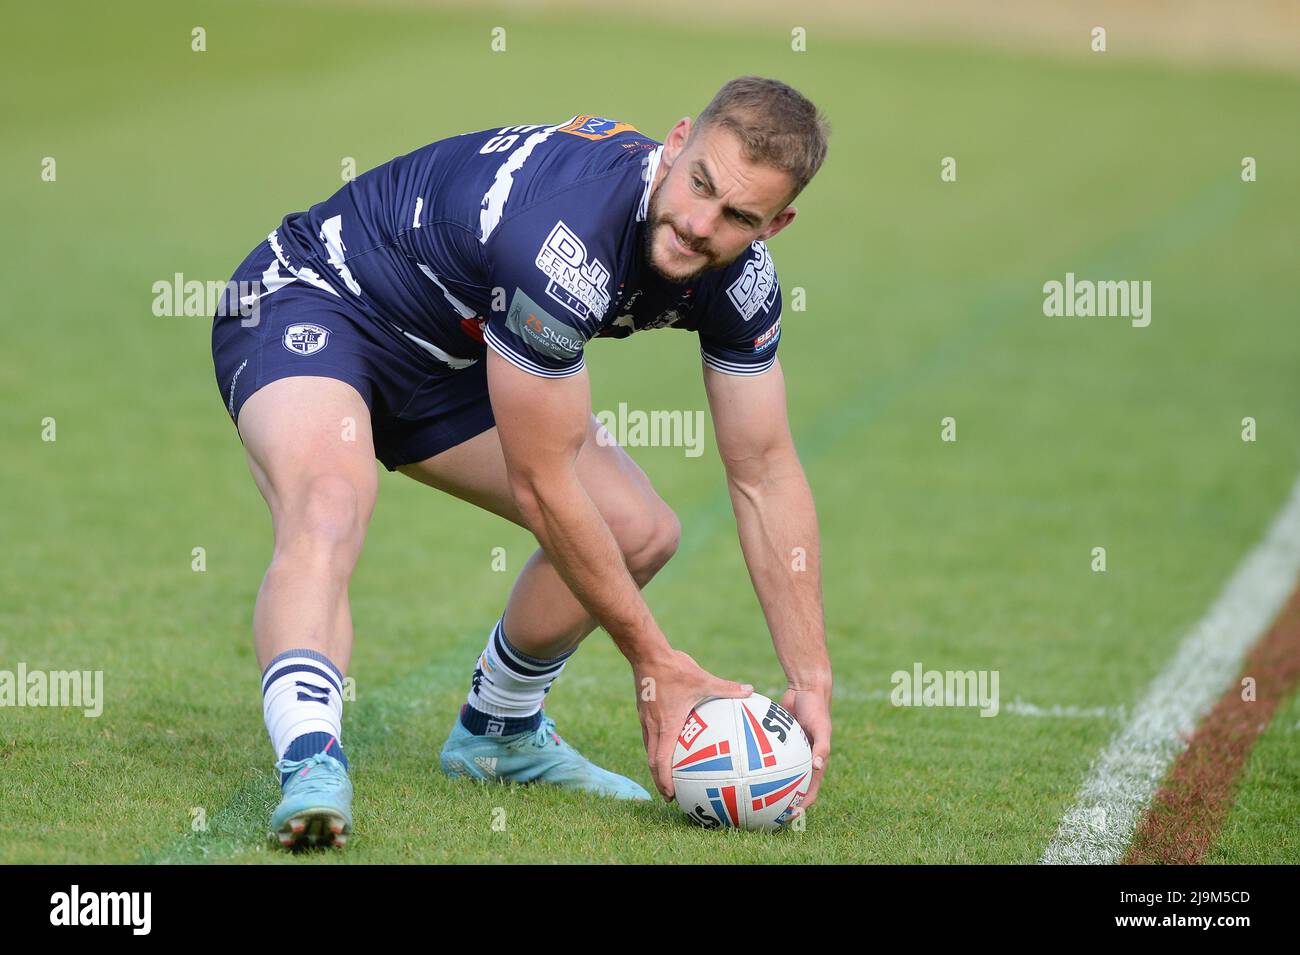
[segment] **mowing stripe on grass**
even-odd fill
[[[1275,711],[1300,682],[1300,588],[1296,590],[1268,633],[1251,652],[1236,682],[1229,686],[1173,766],[1165,783],[1161,786],[1123,861],[1130,864],[1199,864],[1216,839],[1232,805],[1235,785],[1257,738],[1273,719]],[[1246,676],[1255,679],[1254,694],[1246,694],[1241,682]]]
[[[1285,506],[1275,519],[1263,540],[1248,554],[1210,608],[1182,641],[1175,656],[1154,681],[1126,724],[1092,764],[1074,805],[1064,816],[1057,833],[1043,853],[1042,864],[1110,864],[1123,855],[1140,818],[1173,760],[1184,750],[1197,725],[1239,670],[1245,653],[1274,618],[1294,588],[1300,567],[1300,479],[1296,480]]]

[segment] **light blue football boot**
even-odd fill
[[[319,846],[344,847],[351,831],[352,820],[351,809],[353,790],[347,771],[339,760],[322,752],[300,760],[281,759],[276,764],[277,772],[292,774],[284,785],[282,800],[272,815],[271,828],[283,847],[292,849]]]
[[[650,794],[634,781],[596,766],[554,732],[555,722],[543,712],[541,725],[536,729],[507,736],[486,736],[472,734],[458,718],[441,751],[440,762],[442,770],[451,778],[467,777],[483,781],[526,783],[540,782],[622,799],[651,800]]]

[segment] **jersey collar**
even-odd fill
[[[636,221],[640,222],[645,221],[648,213],[648,205],[652,186],[654,182],[664,145],[660,145],[647,155],[644,161],[642,176],[644,183],[643,190],[637,212]]]

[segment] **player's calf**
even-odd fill
[[[344,383],[314,377],[278,380],[252,396],[245,405],[239,421],[254,476],[271,512],[275,541],[273,557],[262,584],[254,616],[255,643],[263,665],[262,692],[265,722],[276,754],[282,797],[270,823],[283,846],[342,845],[350,832],[352,789],[341,735],[344,674],[351,654],[352,630],[347,594],[348,583],[362,547],[377,488],[367,408],[357,392]],[[340,440],[339,422],[350,419],[359,423],[355,440]]]
[[[345,669],[351,652],[351,627],[347,601],[348,584],[361,551],[374,492],[372,488],[358,485],[354,478],[336,473],[323,473],[304,479],[297,488],[287,489],[273,513],[275,543],[272,558],[259,592],[254,621],[255,641],[260,659],[265,660],[287,649],[304,646],[314,648]]]

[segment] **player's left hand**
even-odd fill
[[[830,751],[831,735],[830,701],[831,686],[816,688],[788,688],[781,698],[780,705],[794,716],[807,734],[812,745],[812,778],[807,791],[794,817],[802,816],[815,801],[823,778]]]

